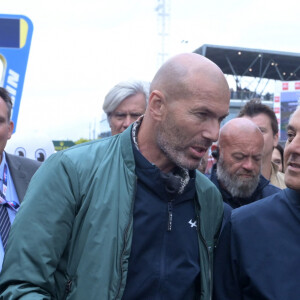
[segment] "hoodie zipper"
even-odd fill
[[[171,231],[172,229],[173,218],[172,201],[174,200],[169,200],[168,203],[168,220],[167,231]]]

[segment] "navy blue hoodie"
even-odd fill
[[[145,159],[139,151],[133,146],[136,163],[137,186],[136,197],[134,207],[133,236],[132,249],[130,254],[128,275],[123,300],[152,299],[192,300],[199,296],[200,282],[199,276],[200,272],[199,253],[196,216],[195,209],[195,172],[190,172],[191,179],[182,194],[174,193],[167,191],[161,171]]]

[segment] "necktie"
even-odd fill
[[[3,204],[1,205],[0,206],[0,233],[4,250],[6,247],[6,246],[10,229],[11,226],[9,217],[6,206],[7,205]]]
[[[1,203],[0,208],[0,233],[4,250],[5,250],[10,230],[11,226],[9,216],[7,210],[7,206],[9,205],[6,200],[7,180],[7,166],[5,163],[4,167],[3,176],[3,180],[1,180],[1,181],[0,200]]]

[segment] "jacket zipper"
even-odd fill
[[[71,290],[72,284],[72,280],[68,279],[70,280],[67,280],[65,287],[65,295],[64,299],[66,299]]]
[[[125,250],[127,245],[126,241],[126,237],[128,232],[131,221],[131,220],[133,217],[134,202],[136,193],[137,183],[137,176],[136,178],[134,192],[134,197],[132,201],[130,213],[129,220],[129,222],[126,227],[123,238],[124,244],[120,258],[120,262],[121,278],[120,278],[118,290],[115,298],[113,299],[118,299],[120,293],[122,280],[123,275],[122,262],[123,257],[124,253]]]

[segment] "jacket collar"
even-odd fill
[[[121,150],[122,156],[126,165],[130,171],[134,173],[135,171],[135,163],[133,151],[132,146],[131,136],[132,124],[127,128],[127,129],[120,134],[115,136],[117,137],[115,138],[120,138],[121,142]]]
[[[300,191],[297,191],[289,188],[285,188],[287,189],[284,189],[284,193],[286,193],[287,197],[291,203],[298,207],[300,210]]]

